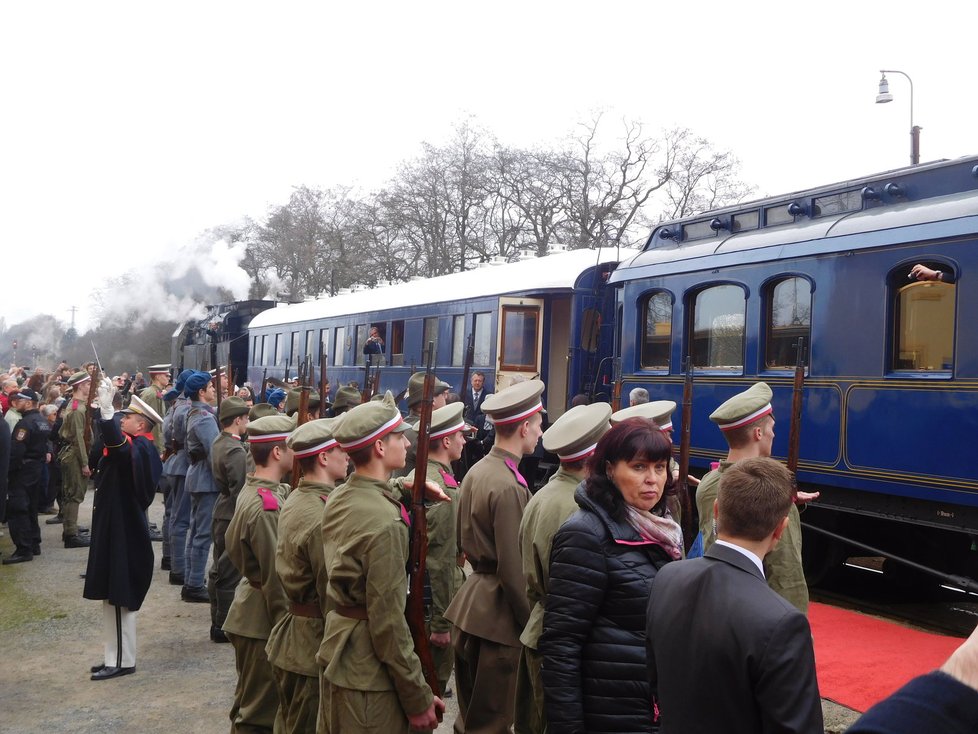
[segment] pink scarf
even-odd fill
[[[683,541],[681,528],[672,518],[668,510],[663,518],[648,512],[640,511],[630,505],[626,505],[628,523],[645,539],[659,544],[674,561],[682,558]]]

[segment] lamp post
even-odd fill
[[[880,104],[891,102],[893,97],[889,90],[889,84],[885,74],[899,74],[905,77],[908,81],[910,85],[910,124],[911,146],[911,165],[918,165],[920,156],[919,153],[920,133],[921,127],[913,124],[913,83],[911,77],[903,71],[895,70],[881,70],[881,78],[879,82],[879,88],[875,103]]]

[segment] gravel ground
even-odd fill
[[[82,599],[83,579],[88,553],[83,549],[64,549],[60,540],[61,526],[46,526],[42,515],[42,555],[30,563],[0,567],[0,717],[0,734],[76,734],[138,731],[142,734],[221,733],[229,731],[228,715],[236,679],[232,646],[211,643],[208,634],[210,621],[208,605],[181,602],[178,587],[168,585],[167,572],[157,569],[149,593],[137,619],[137,673],[101,683],[89,680],[89,666],[102,663],[101,603]],[[842,732],[859,714],[824,700],[826,732]],[[436,730],[441,734],[450,733],[457,711],[457,698],[450,698],[444,723]],[[90,524],[92,492],[80,511],[81,524]],[[163,509],[159,498],[150,509],[151,520],[161,523]],[[5,556],[13,552],[9,537],[0,537],[0,550]],[[160,544],[153,544],[158,557]]]

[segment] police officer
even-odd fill
[[[523,646],[517,682],[515,717],[515,734],[541,734],[546,731],[546,723],[541,672],[542,659],[537,651],[538,641],[543,629],[544,606],[548,589],[550,554],[553,538],[559,528],[578,508],[574,496],[576,488],[586,477],[586,461],[593,453],[599,440],[610,427],[611,407],[605,402],[571,408],[543,433],[544,448],[560,457],[560,467],[547,484],[532,497],[526,506],[520,528],[520,543],[527,596],[531,609],[529,619],[520,637]]]
[[[88,419],[87,406],[91,385],[91,375],[86,371],[81,371],[72,375],[67,382],[72,389],[71,403],[65,412],[60,433],[63,445],[58,458],[61,463],[64,501],[63,506],[63,540],[66,548],[88,547],[89,541],[79,535],[78,518],[78,508],[84,500],[91,471],[88,464],[89,444],[85,439],[85,426]]]
[[[223,630],[234,647],[238,678],[231,712],[232,732],[280,732],[283,723],[273,675],[265,650],[268,637],[273,627],[287,611],[287,599],[275,569],[275,559],[279,510],[290,489],[282,480],[292,467],[293,453],[285,441],[295,428],[295,420],[283,415],[274,415],[250,422],[247,428],[255,469],[247,478],[238,494],[234,515],[226,533],[226,547],[228,556],[241,575]]]
[[[240,579],[240,574],[226,553],[225,534],[233,516],[238,493],[245,482],[247,475],[255,470],[254,461],[242,442],[249,422],[249,408],[241,398],[229,397],[222,401],[218,415],[221,432],[212,444],[210,454],[211,469],[219,495],[214,505],[212,524],[213,557],[208,576],[208,591],[211,601],[211,618],[210,637],[213,642],[228,642],[222,628]]]
[[[300,466],[303,476],[285,501],[279,517],[275,567],[282,586],[288,598],[288,609],[269,634],[266,651],[275,678],[285,731],[289,734],[314,734],[319,710],[319,669],[315,656],[323,639],[324,621],[328,608],[326,590],[327,580],[321,527],[324,509],[337,482],[345,480],[348,458],[332,433],[342,418],[310,420],[292,432],[287,442]]]
[[[467,579],[444,615],[458,628],[453,645],[460,713],[456,723],[456,732],[506,732],[513,723],[516,675],[521,648],[520,636],[530,614],[519,544],[519,529],[525,507],[530,498],[527,481],[518,470],[520,459],[534,451],[542,434],[542,380],[529,380],[511,386],[485,399],[482,411],[493,420],[496,436],[494,448],[465,475],[460,493],[458,515],[460,543],[475,573]]]
[[[352,477],[330,495],[322,526],[327,579],[328,614],[317,661],[323,669],[320,676],[320,731],[349,733],[375,731],[406,734],[410,727],[417,730],[434,729],[437,724],[436,711],[445,708],[424,680],[404,612],[409,536],[405,510],[389,486],[390,473],[404,466],[408,441],[402,436],[406,426],[389,391],[381,401],[371,401],[351,409],[334,432],[356,468]]]
[[[408,419],[409,423],[416,423],[420,415],[420,411],[423,395],[423,388],[425,376],[425,372],[417,372],[409,378],[407,398],[407,404],[409,411]],[[405,476],[413,471],[415,466],[418,434],[410,425],[404,435],[410,443],[404,468],[396,471],[394,476]],[[432,411],[437,410],[445,405],[447,394],[451,386],[435,377],[432,402]]]
[[[43,491],[42,482],[44,465],[50,458],[48,447],[50,424],[38,411],[38,397],[33,389],[23,388],[14,394],[19,403],[22,415],[12,431],[8,483],[7,519],[11,539],[15,545],[15,553],[3,560],[3,564],[14,564],[32,560],[34,555],[40,555],[41,536],[38,521],[38,509],[40,496]]]
[[[740,459],[771,456],[775,422],[771,403],[772,391],[766,383],[759,382],[720,405],[709,417],[719,427],[729,447],[727,456],[717,469],[704,476],[697,490],[696,499],[704,553],[717,540],[714,524],[714,506],[723,472]],[[801,611],[807,614],[809,594],[802,566],[802,541],[799,511],[794,503],[788,514],[789,522],[779,544],[764,559],[765,576],[769,586]],[[797,502],[805,503],[817,498],[818,493],[797,492]]]

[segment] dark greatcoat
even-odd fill
[[[110,604],[137,611],[143,603],[151,582],[154,568],[154,558],[145,513],[153,499],[162,469],[162,462],[151,440],[141,435],[128,440],[114,420],[102,420],[99,425],[107,447],[106,454],[101,460],[93,511],[90,549],[84,591],[85,599],[107,600]]]

